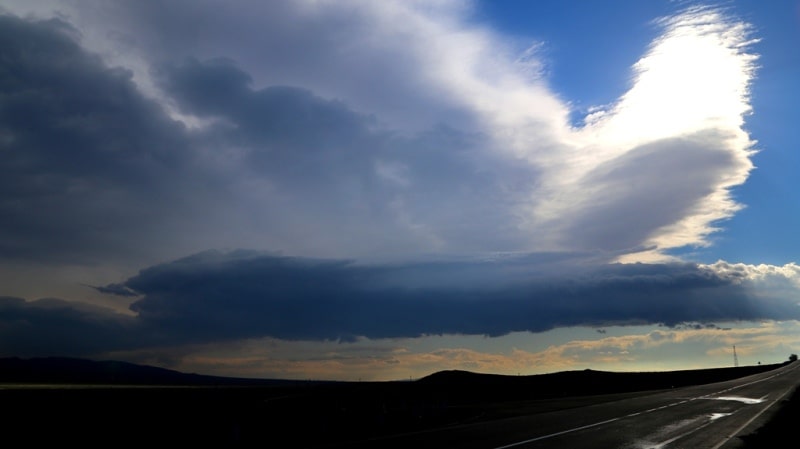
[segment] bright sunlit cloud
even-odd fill
[[[575,235],[599,225],[601,230],[592,241],[580,242],[581,246],[628,251],[620,260],[627,261],[664,259],[664,250],[692,245],[707,245],[707,236],[717,230],[716,223],[733,215],[741,207],[730,197],[729,189],[744,182],[753,166],[750,160],[753,143],[743,128],[744,116],[750,111],[749,87],[754,75],[756,56],[748,50],[753,43],[749,25],[727,18],[718,9],[692,8],[678,15],[657,21],[664,33],[652,43],[646,55],[635,64],[631,88],[612,106],[594,111],[586,117],[586,126],[573,131],[572,145],[563,146],[562,165],[544,173],[549,192],[533,211],[545,229],[549,229],[565,247],[575,243]],[[616,229],[602,229],[608,222]],[[691,190],[685,188],[687,183],[694,185]],[[574,227],[563,222],[582,224]]]

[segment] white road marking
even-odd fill
[[[513,447],[557,436],[581,430],[602,425],[619,420],[620,418],[614,418],[608,420],[579,427],[555,433],[534,438],[526,440],[513,443],[495,448],[493,449],[504,449]]]

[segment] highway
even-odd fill
[[[604,398],[604,402],[588,403],[583,406],[484,422],[480,422],[350,444],[336,448],[398,447],[413,448],[517,449],[533,448],[652,449],[688,448],[695,449],[734,449],[742,443],[736,436],[746,434],[761,425],[782,399],[787,398],[800,382],[800,363],[792,363],[778,369],[726,382],[621,396],[617,399]]]

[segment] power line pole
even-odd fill
[[[734,362],[734,366],[737,367],[739,366],[738,359],[736,352],[736,349],[734,344],[733,346],[733,352]]]

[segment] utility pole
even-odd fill
[[[739,366],[738,359],[736,352],[736,349],[734,344],[733,346],[733,352],[734,362],[734,366],[737,367]]]

